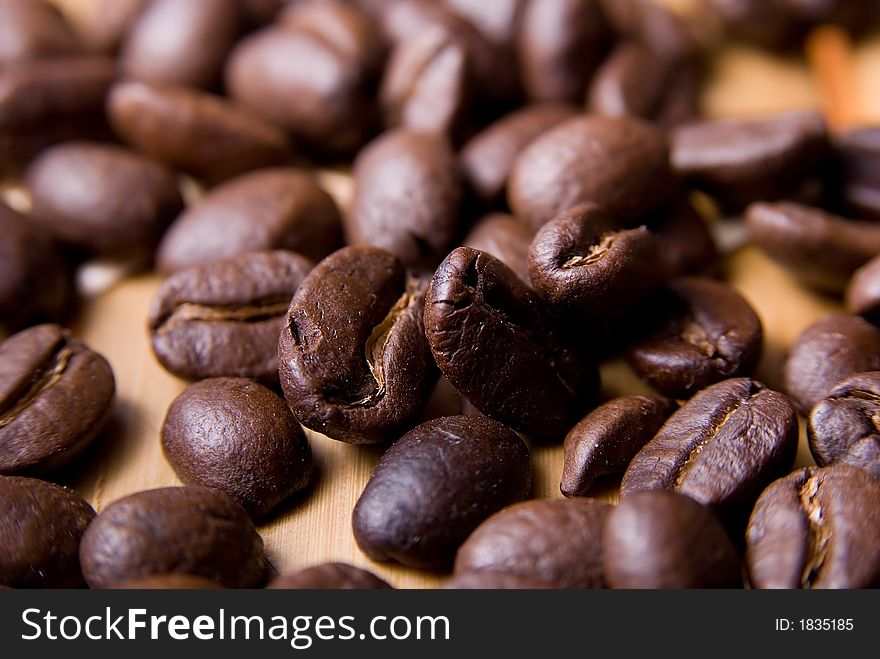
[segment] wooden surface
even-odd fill
[[[75,330],[85,341],[108,358],[116,375],[118,394],[116,414],[102,441],[65,479],[100,510],[118,498],[140,490],[180,483],[162,455],[159,436],[167,405],[187,384],[164,371],[149,351],[146,330],[146,312],[159,280],[150,274],[124,280],[87,304]],[[442,583],[442,577],[370,561],[356,548],[350,528],[350,513],[380,454],[379,449],[355,447],[308,433],[319,468],[312,487],[259,527],[273,563],[281,573],[328,560],[344,561],[372,569],[398,587],[429,587]],[[705,95],[705,108],[714,116],[751,115],[782,109],[822,106],[821,85],[814,79],[801,59],[774,60],[756,51],[739,47],[726,49],[715,62],[713,81]],[[765,356],[757,376],[772,386],[781,387],[781,364],[787,347],[808,324],[837,306],[837,302],[813,296],[755,250],[749,247],[732,252],[728,260],[731,281],[757,309],[765,328]],[[860,46],[849,74],[853,83],[853,120],[880,123],[880,77],[876,63],[880,62],[880,39]],[[536,496],[559,497],[562,446],[532,446]],[[609,396],[645,390],[624,365],[613,364],[603,367],[604,392]],[[333,176],[329,182],[343,202],[350,187],[345,177]],[[802,439],[798,464],[812,463]],[[596,495],[614,498],[613,482]],[[19,206],[27,201],[12,195]]]

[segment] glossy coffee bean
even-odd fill
[[[310,481],[313,469],[311,450],[304,433],[282,398],[267,388],[245,378],[211,378],[188,386],[170,405],[162,427],[162,444],[165,456],[183,482],[217,489],[227,494],[253,516],[266,515],[294,493],[304,488]]]
[[[616,398],[598,407],[587,415],[570,430],[565,439],[563,469],[560,490],[567,497],[585,496],[597,477],[624,472],[631,461],[643,446],[649,442],[672,413],[678,409],[674,401],[658,396],[633,395]]]
[[[40,325],[21,331],[0,343],[0,474],[47,474],[68,463],[94,440],[110,413],[114,399],[115,385],[112,369],[105,359],[56,325]]]
[[[587,99],[587,107],[591,112],[609,116],[637,117],[650,120],[660,113],[674,70],[674,63],[659,56],[647,47],[637,43],[624,42],[617,46],[599,68],[590,84]]]
[[[603,588],[605,584],[602,566],[602,537],[604,524],[613,507],[609,504],[595,499],[578,498],[565,500],[551,499],[531,500],[511,506],[495,514],[479,526],[459,549],[455,563],[455,575],[474,573],[507,574],[565,589]]]
[[[304,426],[338,440],[356,444],[385,442],[396,438],[412,426],[430,396],[438,375],[425,336],[423,321],[425,283],[408,275],[402,263],[389,253],[373,247],[347,247],[332,254],[317,265],[296,291],[284,322],[278,347],[280,380],[288,403]]]
[[[280,250],[254,252],[202,264],[177,272],[164,281],[157,291],[150,309],[148,321],[153,351],[164,367],[178,376],[195,380],[219,376],[249,377],[270,385],[278,382],[277,343],[291,297],[313,266],[311,262],[297,254]]]
[[[268,589],[345,590],[353,589],[360,590],[392,589],[388,583],[367,570],[343,563],[325,563],[303,569],[291,574],[277,577],[267,585]]]
[[[382,456],[354,510],[353,525],[355,539],[361,549],[373,560],[395,560],[406,565],[427,569],[442,569],[451,567],[457,548],[485,518],[506,506],[526,498],[530,492],[532,471],[527,448],[512,430],[497,422],[484,417],[454,416],[432,420],[418,426],[403,436]]]
[[[720,259],[718,249],[706,223],[688,200],[678,200],[658,210],[646,219],[646,224],[656,240],[665,278],[672,278],[685,275],[695,275],[709,273],[718,268]]]
[[[702,278],[680,278],[669,283],[663,292],[652,298],[654,320],[648,322],[648,333],[633,343],[627,350],[627,361],[642,379],[661,393],[672,398],[687,398],[704,387],[726,378],[750,374],[758,363],[762,350],[763,334],[760,320],[751,306],[731,287],[724,283]]]
[[[875,324],[880,320],[880,257],[874,257],[855,272],[847,285],[845,292],[845,300],[847,309],[850,313],[862,316]]]
[[[104,588],[154,575],[183,574],[204,578],[228,588],[252,588],[260,585],[265,577],[267,566],[262,540],[244,509],[221,491],[200,487],[187,486],[162,488],[138,492],[113,502],[101,512],[87,529],[80,546],[80,558],[83,574],[90,588]]]
[[[526,283],[530,282],[528,267],[528,252],[534,233],[523,223],[511,216],[503,213],[491,213],[479,219],[461,243],[464,246],[488,253],[502,261],[521,279]]]
[[[689,61],[700,56],[701,47],[686,20],[661,4],[651,0],[599,0],[607,18],[614,31],[629,41],[637,42],[647,47],[659,56],[679,62]]]
[[[808,416],[812,407],[825,398],[838,382],[858,372],[880,370],[880,331],[861,318],[844,314],[830,314],[811,325],[799,336],[789,351],[784,371],[786,391],[801,414]]]
[[[594,364],[565,343],[558,328],[550,319],[540,298],[503,263],[489,254],[461,246],[453,251],[438,268],[428,289],[425,308],[425,329],[432,352],[442,372],[458,391],[485,414],[523,432],[540,437],[561,437],[581,414],[597,390],[598,375]]]
[[[221,589],[222,587],[216,583],[203,577],[175,573],[170,574],[158,574],[110,585],[109,589],[136,590],[206,590]]]
[[[557,586],[533,579],[509,573],[488,572],[465,572],[454,575],[443,584],[442,588],[452,590],[529,590],[558,588]]]
[[[347,236],[350,244],[370,245],[384,249],[399,258],[411,269],[430,271],[447,252],[452,243],[458,228],[462,187],[454,155],[445,140],[439,136],[399,129],[384,134],[372,142],[360,152],[354,164],[355,196],[346,219]]]
[[[822,466],[840,463],[862,468],[876,478],[880,479],[880,370],[856,374],[839,382],[809,413],[808,437],[810,450],[817,465]]]
[[[72,490],[36,479],[5,476],[0,476],[0,542],[4,549],[0,556],[0,584],[14,588],[73,588],[84,586],[79,560],[79,545],[83,533],[95,515],[93,508]]]
[[[52,6],[42,0],[6,0],[0,4],[0,62],[5,64],[10,62],[76,54],[82,51],[76,36],[61,14]]]
[[[740,560],[724,528],[710,509],[681,494],[662,492],[640,492],[624,497],[608,516],[603,539],[604,567],[609,586],[613,588],[642,589],[738,588],[742,586]]]
[[[513,165],[508,186],[508,200],[513,212],[536,230],[555,216],[580,203],[592,202],[604,208],[609,215],[623,224],[636,224],[641,221],[644,214],[661,204],[674,192],[675,184],[669,166],[669,155],[666,137],[658,130],[636,119],[593,116],[585,116],[568,120],[541,135],[520,153]]]
[[[873,127],[866,127],[853,130],[838,136],[832,141],[834,159],[830,168],[833,188],[838,201],[847,213],[859,218],[874,220],[880,219],[880,129]]]
[[[735,378],[712,385],[700,392],[673,414],[653,439],[642,448],[629,465],[622,481],[621,493],[624,497],[635,492],[654,490],[668,490],[683,494],[724,514],[736,514],[748,509],[766,485],[789,470],[795,458],[798,439],[798,424],[796,412],[786,397],[749,378]]]
[[[140,151],[171,167],[211,183],[215,183],[253,169],[279,164],[290,155],[291,146],[284,132],[220,97],[184,88],[136,82],[115,84],[108,99],[108,114],[116,132],[127,142]]]
[[[258,250],[283,249],[297,252],[317,262],[342,244],[342,229],[338,210],[333,200],[308,173],[292,168],[278,168],[257,171],[237,177],[214,189],[180,215],[166,233],[157,251],[157,268],[165,274],[202,263]]]
[[[746,536],[746,557],[752,588],[803,588],[836,589],[875,588],[880,584],[880,483],[861,470],[841,465],[823,468],[811,467],[801,469],[773,483],[761,495],[750,518]]]

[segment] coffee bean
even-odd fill
[[[540,135],[560,123],[576,115],[577,109],[569,105],[547,103],[527,106],[512,112],[498,120],[470,139],[463,148],[460,154],[461,167],[470,187],[483,202],[491,204],[503,199],[511,167],[518,154]]]
[[[647,335],[633,343],[627,351],[627,360],[639,377],[664,395],[675,398],[687,398],[695,392],[724,378],[751,374],[758,362],[762,351],[763,332],[760,320],[750,305],[729,285],[708,279],[686,277],[674,280],[658,295],[652,299],[653,309],[645,315],[649,318]]]
[[[525,224],[506,214],[500,213],[491,213],[486,215],[478,221],[464,239],[461,245],[488,253],[505,263],[521,279],[525,282],[530,282],[528,267],[528,251],[534,234]]]
[[[711,511],[690,498],[673,492],[637,492],[624,498],[608,515],[603,538],[604,567],[609,586],[613,588],[640,589],[736,588],[742,587],[740,560],[724,528]]]
[[[311,175],[297,169],[279,168],[261,170],[237,177],[214,189],[180,215],[164,236],[156,257],[158,269],[165,274],[202,263],[264,249],[285,249],[297,252],[315,261],[320,260],[342,244],[341,222],[336,204]]]
[[[601,588],[605,586],[602,564],[602,528],[613,506],[595,499],[540,499],[523,502],[496,513],[477,528],[460,548],[455,560],[455,575],[474,573],[499,573],[512,575],[565,589]]]
[[[354,163],[355,196],[346,219],[349,243],[371,245],[384,249],[398,257],[410,268],[418,270],[432,269],[447,252],[457,232],[462,189],[454,155],[444,139],[435,135],[400,129],[387,132],[363,149]]]
[[[536,230],[555,216],[582,202],[592,202],[602,207],[612,217],[624,224],[639,224],[644,214],[661,204],[674,192],[675,183],[670,170],[667,140],[662,132],[636,119],[587,116],[571,119],[542,134],[523,150],[514,163],[508,184],[508,201],[515,214]]]
[[[484,417],[452,416],[432,420],[418,426],[403,436],[383,455],[355,507],[353,515],[353,529],[357,544],[372,560],[395,560],[406,565],[427,569],[442,569],[450,567],[458,547],[486,517],[506,506],[526,498],[530,492],[532,471],[527,448],[513,432],[502,424]]]
[[[454,576],[443,584],[442,589],[459,590],[524,590],[547,589],[556,588],[554,584],[549,584],[530,578],[508,573],[490,572],[465,572]]]
[[[600,4],[612,28],[625,39],[639,43],[647,47],[659,56],[682,63],[700,57],[702,47],[691,30],[687,21],[662,5],[652,0],[600,0]]]
[[[425,329],[432,352],[441,370],[451,383],[482,412],[518,430],[540,437],[561,437],[581,415],[597,390],[598,375],[594,364],[564,342],[558,329],[548,317],[541,299],[503,263],[489,254],[461,246],[453,251],[436,271],[426,296]]]
[[[253,516],[265,516],[294,493],[304,488],[310,481],[313,469],[311,450],[304,433],[284,401],[272,391],[250,380],[242,378],[211,378],[191,385],[172,402],[162,426],[162,443],[165,456],[184,483],[214,488],[226,493]]]
[[[83,533],[96,514],[91,506],[74,492],[63,487],[32,478],[0,476],[0,543],[4,547],[0,557],[0,583],[13,588],[73,588],[84,586],[79,560],[79,545]]]
[[[616,47],[597,71],[590,85],[587,100],[587,106],[591,112],[610,116],[652,119],[659,113],[674,71],[674,64],[641,44],[624,42]]]
[[[808,416],[812,407],[825,398],[838,382],[858,372],[880,370],[880,331],[861,318],[844,314],[829,314],[806,329],[793,344],[788,355],[784,371],[786,391],[801,414]]]
[[[219,97],[185,88],[130,82],[114,85],[108,100],[108,114],[116,132],[127,142],[142,152],[173,168],[183,171],[214,184],[255,168],[279,164],[289,156],[291,147],[283,131]]]
[[[822,466],[840,463],[863,468],[874,477],[880,479],[880,411],[880,370],[856,374],[843,380],[833,387],[826,398],[818,403],[810,412],[808,430],[809,447],[817,465]]]
[[[765,47],[775,49],[786,49],[797,45],[806,26],[795,20],[782,1],[774,0],[710,0],[709,5],[728,31],[740,39]]]
[[[285,0],[239,0],[239,4],[242,12],[248,24],[258,26],[272,21],[285,6]]]
[[[834,156],[830,169],[830,173],[838,200],[846,212],[850,213],[857,217],[872,220],[880,220],[880,129],[868,127],[853,130],[835,137],[832,143]]]
[[[78,54],[82,50],[73,32],[60,13],[52,6],[42,0],[7,0],[0,3],[0,62],[4,63],[48,57]]]
[[[216,583],[203,577],[183,574],[156,574],[133,580],[109,585],[108,589],[141,590],[194,590],[221,589],[222,587]]]
[[[706,224],[690,202],[682,198],[660,209],[646,219],[646,224],[656,240],[665,278],[672,278],[685,275],[707,274],[717,269],[720,258],[718,249]]]
[[[299,287],[291,302],[278,346],[280,380],[288,403],[304,426],[338,440],[356,444],[387,442],[411,428],[428,399],[436,381],[437,373],[425,336],[423,321],[425,283],[408,275],[402,263],[387,252],[372,247],[347,247],[334,253],[316,266]]]
[[[25,181],[33,202],[32,217],[61,241],[75,246],[88,253],[105,254],[149,254],[167,226],[181,209],[183,204],[173,173],[158,163],[116,146],[82,142],[59,145],[43,152],[30,166],[25,175]]]
[[[833,466],[824,468],[810,467],[801,469],[775,482],[765,490],[756,504],[748,525],[746,556],[752,588],[821,588],[840,589],[873,588],[880,586],[880,483],[861,470],[845,466]]]
[[[633,395],[616,398],[596,408],[574,426],[565,438],[563,469],[560,490],[566,497],[585,496],[596,478],[600,476],[624,472],[631,461],[641,448],[651,440],[670,415],[678,408],[675,402],[662,397]]]
[[[268,584],[267,589],[296,589],[319,590],[330,589],[334,590],[345,589],[371,590],[378,589],[391,589],[392,586],[369,571],[343,563],[325,563],[300,570],[293,574],[277,577]]]
[[[726,516],[733,516],[750,507],[765,485],[789,470],[795,458],[798,439],[797,415],[787,397],[749,378],[736,378],[721,382],[704,389],[674,413],[653,438],[638,453],[628,467],[621,485],[621,493],[624,497],[634,492],[654,490],[669,490],[686,495]]]
[[[0,474],[45,474],[56,470],[69,462],[93,441],[109,415],[114,400],[115,386],[112,370],[105,359],[56,325],[39,325],[20,332],[0,343]]]
[[[702,116],[702,95],[706,73],[701,65],[697,62],[677,65],[673,72],[666,93],[660,106],[653,118],[655,124],[667,130],[675,129],[680,126],[698,121]]]
[[[187,486],[162,488],[138,492],[113,502],[98,515],[86,531],[80,547],[80,558],[83,574],[90,588],[104,588],[154,575],[183,574],[205,578],[227,588],[252,588],[260,585],[266,576],[267,564],[261,539],[244,509],[222,492],[200,487]]]
[[[539,230],[531,244],[528,257],[531,282],[538,294],[563,316],[581,320],[619,318],[638,304],[661,283],[662,268],[657,244],[653,236],[645,227],[622,229],[598,206],[586,202],[564,212],[546,224]]]
[[[111,55],[116,52],[120,43],[150,0],[89,0],[85,2],[64,2],[64,14],[77,36],[79,41],[88,52]],[[25,4],[29,4],[31,0],[25,0]]]

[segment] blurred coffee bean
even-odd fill
[[[793,17],[785,6],[785,0],[709,0],[709,4],[729,32],[740,39],[773,49],[787,49],[797,44],[804,30],[804,25]]]
[[[880,128],[867,127],[851,131],[835,137],[832,143],[834,155],[829,171],[836,196],[845,211],[851,213],[856,217],[871,220],[880,220]]]
[[[880,256],[873,258],[855,272],[848,284],[845,293],[846,308],[850,313],[862,316],[876,325],[880,319]]]
[[[627,116],[651,120],[658,113],[663,102],[674,67],[672,62],[664,59],[643,45],[636,43],[623,42],[615,48],[598,69],[591,83],[587,99],[587,107],[592,112],[609,116]]]
[[[462,242],[463,246],[488,253],[502,261],[506,265],[524,282],[530,283],[528,267],[528,250],[533,238],[533,232],[521,222],[509,215],[501,213],[492,213],[480,218]]]
[[[0,63],[5,64],[10,62],[77,54],[83,51],[75,35],[59,11],[42,0],[4,0],[0,5]]]
[[[80,42],[88,52],[99,54],[114,54],[123,39],[140,14],[151,0],[68,0],[61,2],[55,1],[60,5],[65,17],[75,32]]]
[[[720,256],[711,233],[705,222],[689,201],[682,199],[660,209],[646,219],[646,224],[658,243],[660,258],[666,278],[672,278],[684,275],[694,275],[711,273],[718,268]]]
[[[695,59],[701,55],[701,47],[685,20],[655,0],[599,0],[613,30],[627,40],[640,43],[661,57],[681,62]]]
[[[343,589],[372,590],[393,588],[388,583],[367,570],[343,563],[325,563],[300,570],[292,574],[276,577],[267,585],[267,589],[277,589],[336,590]]]

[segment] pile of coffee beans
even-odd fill
[[[0,174],[20,187],[0,212],[0,587],[390,589],[385,580],[354,566],[333,562],[278,576],[257,527],[313,493],[312,441],[381,446],[381,459],[357,502],[327,502],[352,519],[352,536],[366,557],[448,576],[446,588],[859,588],[880,583],[880,126],[833,134],[814,110],[723,121],[700,116],[700,94],[711,53],[687,19],[649,0],[136,0],[78,5],[54,0],[0,0]],[[108,361],[76,337],[77,270],[96,258],[164,276],[143,319],[157,362],[189,384],[171,404],[155,438],[183,485],[137,492],[96,511],[63,483],[99,455],[93,448],[114,408],[115,379]],[[724,279],[725,260],[712,235],[719,216],[740,224],[753,244],[817,294],[840,299],[847,311],[823,317],[793,342],[776,391],[755,378],[765,338],[757,310]],[[706,0],[733,32],[772,47],[788,46],[817,24],[876,25],[875,3]],[[561,497],[534,498],[531,450],[537,443],[563,445]],[[605,397],[599,367],[618,358],[653,392]],[[317,168],[351,171],[352,198],[325,191]],[[433,392],[454,389],[456,414],[429,412]],[[804,429],[816,465],[794,469],[800,429]]]

